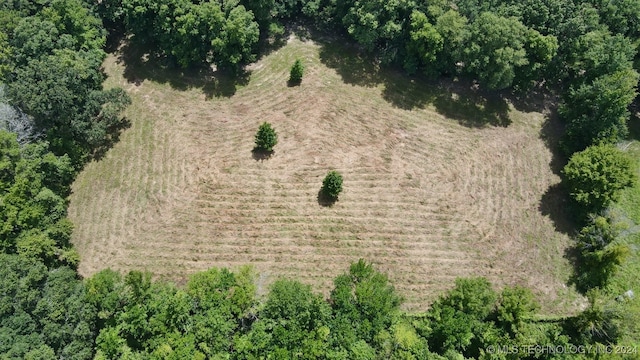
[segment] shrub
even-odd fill
[[[622,313],[620,308],[606,303],[603,300],[604,294],[600,291],[595,291],[591,290],[586,294],[589,302],[589,305],[583,312],[572,318],[568,318],[567,325],[576,333],[578,342],[584,344],[592,344],[596,343],[605,344],[616,344],[622,334],[620,326],[622,324],[622,320],[627,314]]]
[[[330,171],[323,180],[322,191],[325,195],[334,200],[336,199],[342,190],[342,186],[343,180],[342,175],[336,171]]]
[[[290,70],[290,76],[289,81],[292,83],[300,83],[302,79],[304,71],[304,66],[301,61],[300,59],[296,59],[296,60]]]
[[[577,238],[577,246],[580,253],[580,260],[577,266],[575,281],[577,287],[581,292],[596,287],[605,287],[610,279],[630,255],[630,250],[627,245],[615,242],[619,234],[620,228],[620,224],[614,224],[612,219],[602,216],[589,216],[589,224],[582,228]]]
[[[612,202],[616,200],[620,190],[633,184],[636,178],[631,160],[621,151],[611,145],[598,145],[593,146],[573,155],[563,170],[564,179],[571,197],[584,213],[598,213]]]
[[[283,36],[285,33],[285,28],[281,24],[275,23],[270,23],[268,29],[268,34],[270,38],[279,41],[281,41]]]
[[[256,150],[269,152],[273,150],[273,147],[277,144],[278,140],[277,134],[269,122],[265,122],[261,124],[255,136]]]
[[[612,219],[602,216],[598,216],[590,215],[588,219],[588,224],[582,228],[577,237],[578,245],[579,250],[583,253],[592,252],[602,250],[616,239],[619,233],[618,228],[612,224]]]

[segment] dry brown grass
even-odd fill
[[[233,267],[251,263],[261,274],[259,288],[263,289],[277,276],[294,277],[328,292],[332,279],[360,257],[371,261],[388,275],[406,301],[406,309],[423,310],[459,276],[485,276],[499,286],[518,283],[534,289],[547,312],[571,311],[575,295],[563,285],[570,270],[562,255],[568,240],[539,209],[540,200],[547,189],[560,181],[550,168],[552,155],[538,135],[545,116],[508,109],[509,126],[464,126],[455,104],[429,97],[433,89],[419,86],[391,72],[378,79],[358,78],[330,60],[330,54],[314,43],[295,40],[253,65],[249,83],[229,98],[208,98],[205,83],[187,89],[159,81],[128,82],[123,76],[124,66],[111,55],[105,63],[110,85],[123,86],[134,99],[126,114],[133,124],[101,161],[90,163],[75,181],[69,215],[76,225],[73,241],[82,256],[79,272],[88,276],[105,267],[122,270],[146,269],[161,277],[182,280],[187,274],[212,267]],[[260,122],[270,121],[281,139],[272,158],[262,161],[252,158],[253,137]],[[322,207],[316,198],[324,175],[333,168],[344,174],[344,191],[333,207]],[[301,87],[287,87],[288,68],[298,56],[305,61],[306,71]],[[442,112],[454,114],[458,121],[442,116]],[[357,71],[358,61],[346,64]],[[410,89],[416,97],[403,98]],[[452,101],[461,95],[451,90]]]

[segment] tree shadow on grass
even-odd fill
[[[288,81],[287,79],[287,87],[296,87],[301,85],[302,80],[293,80],[289,79]]]
[[[273,34],[266,28],[260,30],[260,37],[256,46],[257,50],[257,54],[256,61],[261,59],[279,50],[286,45],[291,36],[294,35],[303,41],[307,40],[314,36],[313,34],[317,33],[312,23],[308,23],[303,20],[297,19],[294,21],[287,21],[283,26],[283,32],[278,34]]]
[[[409,77],[397,69],[382,69],[378,61],[365,54],[357,46],[344,44],[337,41],[321,41],[320,58],[323,64],[336,70],[344,82],[349,84],[367,87],[383,86],[382,95],[384,99],[394,106],[402,109],[409,110],[431,106],[439,113],[448,118],[456,120],[462,125],[468,127],[482,127],[488,125],[505,127],[511,124],[508,113],[509,109],[508,103],[504,96],[497,92],[488,91],[481,89],[471,81],[446,78],[440,78],[435,80],[420,76]]]
[[[269,151],[261,149],[255,148],[251,151],[252,153],[252,158],[257,161],[262,161],[270,159],[273,156],[274,152],[273,150]]]
[[[124,77],[131,83],[138,85],[145,80],[151,80],[163,84],[167,83],[174,89],[183,91],[195,88],[200,88],[208,100],[214,97],[230,97],[234,95],[238,87],[248,84],[251,73],[246,71],[235,72],[203,66],[183,69],[168,57],[155,53],[148,47],[129,41],[121,46],[118,52],[118,61],[125,66]]]
[[[369,56],[363,55],[356,45],[340,43],[339,41],[320,41],[320,59],[323,64],[330,68],[335,69],[345,83],[353,85],[368,87],[375,87],[385,82],[384,74],[380,69],[379,64]]]
[[[95,160],[101,160],[112,147],[120,140],[120,136],[123,131],[131,127],[131,121],[125,117],[115,125],[106,130],[108,134],[104,142],[98,146],[93,150],[92,158]]]
[[[539,202],[538,209],[542,215],[547,216],[552,220],[556,231],[568,235],[574,235],[577,228],[572,211],[572,206],[570,203],[568,194],[562,183],[558,183],[549,187],[542,196]]]
[[[505,99],[496,93],[487,92],[475,89],[473,85],[469,83],[465,84],[460,84],[453,82],[444,86],[439,87],[440,93],[433,103],[437,112],[449,118],[455,119],[462,125],[469,127],[481,127],[488,125],[503,127],[508,127],[511,123],[508,113],[510,109]]]
[[[318,204],[324,207],[330,207],[334,205],[338,200],[339,199],[328,196],[322,189],[317,193],[317,198]]]
[[[540,139],[544,142],[546,146],[552,154],[552,159],[549,166],[556,175],[561,175],[562,170],[568,160],[561,148],[560,143],[565,132],[566,126],[559,117],[554,108],[546,114],[544,122],[540,130],[539,135]]]
[[[576,233],[578,226],[577,221],[576,210],[570,200],[568,189],[565,188],[562,183],[558,183],[549,187],[542,196],[539,203],[539,210],[542,215],[548,216],[553,221],[556,231],[572,236]],[[554,109],[550,109],[545,116],[545,120],[539,132],[539,136],[551,153],[552,156],[549,165],[553,173],[562,177],[562,170],[568,160],[560,148],[560,142],[563,136],[565,130],[565,126]]]
[[[575,287],[578,292],[584,295],[588,290],[588,286],[585,282],[585,278],[588,279],[588,276],[585,276],[585,273],[588,273],[590,269],[585,268],[581,254],[581,252],[577,245],[573,245],[565,249],[563,256],[572,266],[573,270],[567,282],[567,285],[571,285]]]

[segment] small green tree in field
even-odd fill
[[[277,144],[278,140],[277,134],[269,122],[265,122],[261,124],[255,136],[255,143],[256,145],[255,150],[269,152],[273,151],[273,147]]]
[[[304,70],[304,66],[301,61],[300,59],[296,59],[296,60],[290,70],[290,75],[289,82],[293,84],[299,84],[301,81],[303,76]]]
[[[322,191],[326,196],[335,201],[342,190],[342,186],[343,180],[342,175],[336,171],[330,171],[323,180]]]
[[[598,145],[589,147],[583,151],[574,154],[563,170],[564,180],[572,198],[584,213],[597,213],[608,206],[611,202],[617,200],[620,190],[632,185],[636,179],[633,163],[626,154],[611,145]]]

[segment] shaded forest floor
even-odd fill
[[[547,314],[569,314],[583,305],[583,299],[565,285],[572,269],[565,255],[571,227],[565,223],[556,160],[548,145],[557,125],[548,114],[543,100],[533,104],[483,93],[470,84],[449,80],[429,82],[413,80],[393,71],[382,71],[349,47],[294,39],[250,66],[243,76],[233,77],[213,71],[183,72],[162,67],[160,62],[122,48],[106,60],[107,86],[123,86],[134,100],[125,115],[132,124],[101,160],[88,164],[74,184],[69,213],[76,226],[73,241],[81,256],[80,273],[87,276],[104,268],[148,270],[163,278],[181,281],[187,274],[211,267],[233,267],[252,263],[260,274],[259,291],[280,275],[298,279],[327,292],[333,278],[359,258],[366,258],[387,274],[405,300],[406,310],[423,310],[459,276],[485,276],[496,285],[520,284],[533,289]],[[254,133],[262,121],[269,121],[280,135],[272,157],[265,159],[252,153]],[[344,191],[333,207],[324,206],[318,194],[323,176],[334,168],[344,175]],[[302,58],[307,70],[300,86],[287,86],[289,68],[296,58]]]

